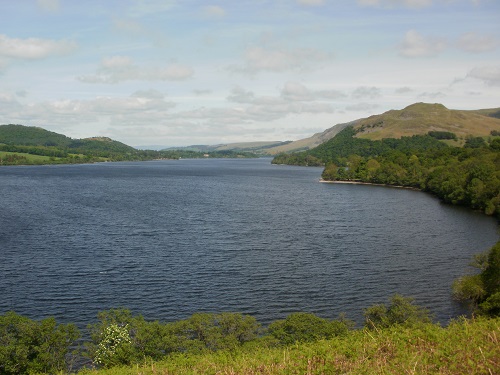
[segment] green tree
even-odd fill
[[[322,179],[326,180],[327,181],[335,181],[337,178],[337,172],[339,168],[338,168],[336,164],[332,163],[329,163],[325,168],[322,173]]]
[[[310,342],[342,335],[346,334],[349,329],[353,327],[353,323],[343,318],[331,321],[317,316],[310,313],[299,312],[291,314],[283,320],[279,320],[271,323],[268,329],[268,333],[276,339],[282,345],[290,345],[299,342]]]
[[[453,282],[453,295],[459,300],[472,303],[477,313],[492,316],[500,316],[500,240],[487,252],[475,257],[475,261],[470,265],[482,271],[478,274],[466,275]]]
[[[47,318],[40,321],[35,321],[11,311],[0,316],[0,374],[8,375],[13,374],[40,373],[54,373],[69,369],[68,356],[71,348],[79,337],[79,332],[73,324],[57,324],[54,318]]]
[[[395,325],[410,325],[410,326],[422,323],[430,323],[432,320],[429,311],[426,309],[414,304],[414,299],[396,294],[391,299],[391,303],[388,307],[384,304],[379,304],[370,307],[364,310],[365,322],[365,327],[372,329],[389,327]]]

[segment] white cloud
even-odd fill
[[[142,24],[135,20],[127,19],[113,19],[112,23],[115,30],[129,33],[134,34],[141,34],[145,32],[144,28]]]
[[[202,96],[211,94],[212,92],[212,90],[208,89],[195,89],[197,90],[193,90],[193,93],[198,96]]]
[[[340,91],[334,90],[311,90],[299,83],[293,82],[287,82],[284,86],[281,92],[281,97],[286,100],[291,101],[309,101],[321,99],[326,99],[330,100],[343,98],[347,96]]]
[[[381,96],[381,91],[379,88],[373,87],[367,87],[363,86],[355,89],[352,93],[352,97],[356,99],[363,99],[361,98],[373,99],[377,98]]]
[[[442,98],[446,96],[447,95],[442,92],[438,91],[439,92],[424,92],[418,95],[419,98],[423,98],[429,100],[436,100],[440,98]]]
[[[320,6],[325,4],[325,0],[297,0],[297,3],[301,5],[310,6]]]
[[[459,39],[457,43],[457,47],[468,52],[472,52],[477,53],[489,51],[496,49],[500,43],[498,38],[492,35],[481,35],[477,33],[473,32],[469,32],[462,35]]]
[[[411,8],[421,8],[430,6],[433,4],[433,0],[357,0],[358,4],[363,6],[382,7],[393,8],[391,7],[403,6]]]
[[[303,85],[299,83],[293,82],[287,82],[283,88],[281,92],[281,97],[286,100],[293,101],[309,101],[314,99],[314,94],[307,88]]]
[[[60,8],[60,1],[58,0],[37,0],[37,2],[38,6],[44,10],[52,12],[55,12],[59,10]]]
[[[211,6],[206,6],[202,8],[202,12],[205,17],[214,19],[218,19],[226,17],[226,13],[225,9],[219,6],[213,5],[209,5]]]
[[[244,90],[244,89],[238,86],[232,89],[230,94],[227,98],[228,101],[240,103],[251,103],[255,100],[255,96],[253,92]]]
[[[478,67],[474,68],[468,73],[467,77],[478,79],[484,82],[489,85],[494,86],[500,86],[500,66],[485,66],[483,67]]]
[[[348,111],[361,112],[365,112],[370,113],[380,107],[378,106],[380,105],[363,102],[359,103],[358,103],[346,106],[346,110]]]
[[[406,87],[401,87],[396,89],[395,92],[397,94],[406,94],[410,93],[414,91],[412,88],[408,87],[404,86]]]
[[[435,37],[425,37],[421,35],[415,30],[411,30],[407,32],[403,41],[399,47],[399,54],[402,56],[411,58],[422,57],[432,57],[437,55],[441,52],[446,48],[446,43],[444,39]]]
[[[309,66],[328,59],[328,55],[312,48],[298,48],[294,49],[278,48],[266,48],[258,46],[253,46],[246,49],[244,56],[244,61],[243,65],[233,65],[229,67],[231,71],[250,74],[254,74],[261,71],[280,72],[294,70],[302,70]]]
[[[105,57],[101,62],[100,66],[97,70],[96,74],[77,77],[79,80],[86,83],[103,83],[112,84],[121,82],[134,80],[153,81],[166,81],[185,80],[191,78],[195,71],[189,66],[176,63],[172,63],[162,67],[140,67],[134,64],[131,58],[124,56]]]
[[[135,92],[130,96],[133,97],[139,98],[154,99],[164,99],[165,95],[159,91],[157,90],[151,89],[149,90],[140,90]]]
[[[70,125],[77,127],[83,125],[87,125],[101,121],[110,123],[117,122],[141,124],[142,123],[150,123],[156,119],[168,117],[171,109],[175,107],[175,103],[164,99],[162,94],[154,90],[136,92],[128,97],[98,97],[88,100],[56,100],[33,103],[23,104],[16,100],[12,95],[0,94],[0,115],[12,122],[30,125],[41,123],[60,128],[64,128]]]
[[[171,10],[176,4],[176,0],[160,0],[162,1],[154,0],[132,0],[128,10],[129,15],[132,17],[140,17],[151,14],[156,14],[166,12]]]
[[[4,57],[10,59],[23,59],[30,60],[43,59],[52,56],[59,56],[68,54],[72,52],[76,49],[76,43],[68,40],[59,40],[59,41],[47,39],[33,38],[21,39],[8,37],[4,34],[0,34],[0,57]]]

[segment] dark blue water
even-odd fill
[[[344,311],[349,318],[362,322],[362,308],[386,301],[394,292],[415,297],[418,303],[428,307],[442,323],[464,312],[451,298],[451,285],[454,279],[469,271],[468,264],[473,254],[486,250],[498,240],[497,221],[478,213],[447,205],[424,193],[384,187],[319,183],[321,169],[270,165],[270,159],[248,160],[203,160],[154,161],[153,162],[0,168],[0,313],[12,310],[32,318],[55,316],[60,322],[76,322],[80,327],[95,321],[97,311],[123,306],[150,319],[169,321],[185,318],[195,312],[236,311],[254,315],[262,324],[281,318],[292,312],[305,310],[331,319]]]

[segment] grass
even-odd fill
[[[147,361],[133,366],[99,370],[82,370],[79,375],[95,375],[214,374],[340,374],[500,374],[500,318],[491,319],[457,320],[445,328],[435,324],[423,324],[413,328],[398,326],[376,331],[371,331],[366,329],[351,331],[347,336],[313,343],[298,344],[285,348],[267,348],[256,343],[233,352],[216,352],[199,355],[174,355],[162,362],[153,362]]]
[[[500,126],[500,119],[486,116],[477,111],[470,111],[450,110],[440,104],[433,104],[417,103],[407,107],[402,110],[394,110],[386,112],[384,114],[372,116],[359,122],[354,128],[363,130],[356,136],[373,140],[385,138],[399,138],[402,136],[410,136],[416,134],[426,134],[430,131],[436,130],[453,132],[463,141],[468,135],[479,136],[488,136],[492,130],[498,130]]]
[[[16,152],[12,152],[0,151],[0,159],[3,158],[8,155],[13,155],[13,154],[26,157],[28,161],[28,162],[37,163],[45,163],[49,161],[51,157],[47,156],[36,155],[25,153]],[[54,159],[58,159],[60,158],[56,158]]]

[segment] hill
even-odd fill
[[[347,126],[355,124],[358,120],[347,123],[338,124],[319,133],[317,133],[310,137],[295,141],[273,141],[251,142],[232,143],[212,145],[194,145],[182,147],[171,147],[162,150],[180,150],[202,152],[208,153],[216,151],[230,151],[251,152],[260,155],[271,156],[283,153],[305,151],[316,147],[332,138]]]
[[[215,150],[242,150],[254,152],[263,155],[273,155],[311,150],[335,137],[339,132],[349,126],[353,126],[357,133],[355,137],[376,140],[387,138],[400,138],[404,136],[425,135],[430,131],[439,132],[453,132],[457,137],[455,144],[464,144],[466,138],[470,136],[488,136],[493,131],[500,131],[500,108],[496,108],[476,110],[450,110],[441,104],[415,103],[401,110],[391,110],[384,113],[335,125],[322,132],[314,134],[310,137],[290,142],[264,142],[238,143],[210,146],[190,146],[185,149],[196,151],[207,152]]]
[[[48,146],[69,147],[72,142],[72,139],[64,135],[49,131],[39,127],[31,127],[20,125],[9,124],[9,125],[0,125],[0,144],[2,143],[12,145]]]
[[[382,114],[371,116],[365,119],[359,120],[354,126],[356,133],[356,137],[374,140],[379,140],[385,138],[400,138],[404,136],[421,135],[427,134],[430,131],[442,131],[455,133],[458,138],[459,143],[463,144],[466,138],[470,136],[489,136],[491,132],[500,130],[500,119],[495,117],[500,114],[500,109],[494,109],[470,111],[458,110],[451,110],[440,104],[415,103],[401,110],[391,110]]]
[[[37,127],[32,127],[11,124],[9,125],[0,125],[0,165],[50,164],[71,163],[83,163],[109,161],[133,161],[163,159],[196,158],[206,157],[203,152],[187,151],[170,151],[138,150],[133,147],[106,137],[95,137],[80,139],[73,139],[66,136]],[[210,152],[209,157],[221,158],[242,157],[254,157],[258,156],[247,152],[222,150]]]
[[[312,149],[329,140],[336,136],[343,129],[348,126],[356,124],[360,120],[356,120],[348,123],[338,124],[320,133],[317,133],[312,136],[308,138],[303,139],[287,143],[287,144],[277,146],[267,149],[267,153],[270,155],[274,155],[285,152],[294,152],[307,150]]]
[[[162,151],[176,150],[200,152],[207,153],[224,151],[247,152],[255,153],[261,155],[271,155],[267,150],[275,147],[279,147],[290,143],[290,141],[280,142],[282,141],[262,141],[260,142],[244,142],[223,144],[209,145],[195,145],[179,147],[171,147],[162,149]]]

